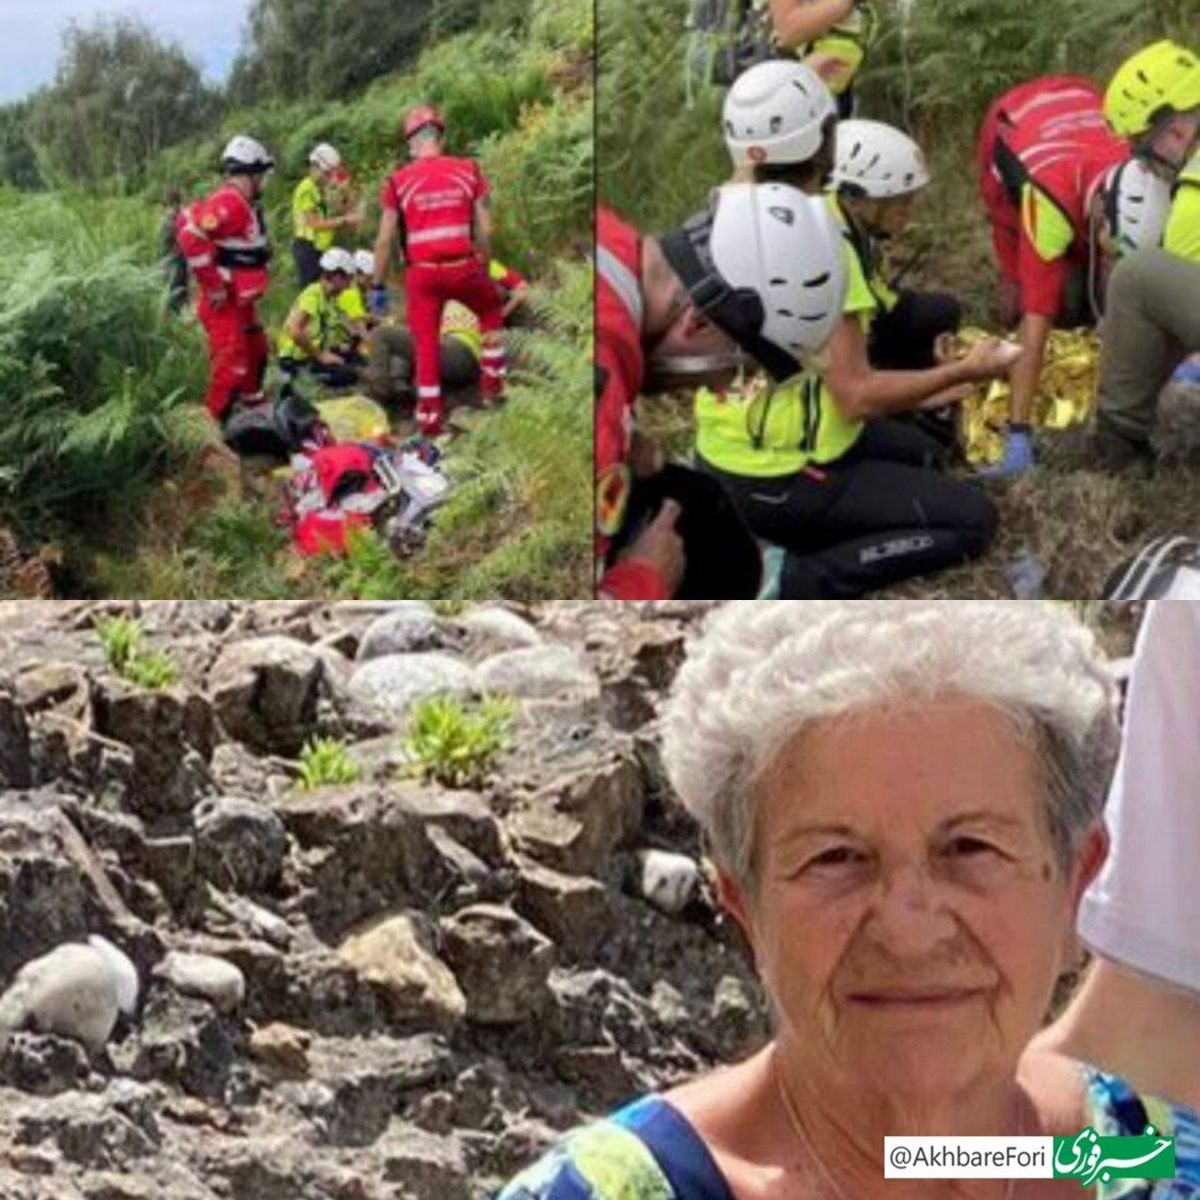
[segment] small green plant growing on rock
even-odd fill
[[[516,710],[515,700],[503,695],[486,696],[477,706],[469,706],[456,697],[434,696],[417,702],[411,711],[406,748],[420,777],[454,788],[480,788],[510,745],[510,730]]]
[[[357,782],[360,776],[359,767],[350,756],[344,743],[340,739],[315,737],[306,742],[302,749],[299,761],[299,787],[304,790],[313,790],[324,786],[347,785]]]
[[[159,690],[172,686],[179,678],[179,669],[166,653],[154,650],[145,650],[141,644],[142,629],[139,623],[131,618],[118,616],[102,620],[97,624],[97,631],[109,666],[120,676],[138,686],[153,690]]]

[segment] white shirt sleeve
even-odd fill
[[[1127,699],[1122,749],[1105,811],[1113,845],[1105,867],[1084,896],[1079,919],[1079,936],[1095,952],[1137,970],[1200,993],[1200,602],[1159,601],[1151,603],[1138,639]]]

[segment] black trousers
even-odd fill
[[[279,358],[280,370],[289,378],[295,378],[302,370],[306,370],[315,378],[327,386],[333,388],[349,387],[359,382],[361,373],[366,366],[366,361],[358,354],[346,355],[346,364],[322,364],[314,359],[302,361],[286,357]]]
[[[295,238],[292,243],[292,249],[299,286],[303,288],[317,281],[321,276],[320,260],[322,256],[313,243],[307,239]]]
[[[992,502],[977,484],[953,479],[942,472],[943,447],[919,430],[887,419],[870,422],[853,449],[834,464],[778,479],[755,479],[731,475],[701,463],[724,484],[754,534],[788,551],[782,577],[781,598],[849,599],[970,560],[984,553],[997,531],[997,512]]]

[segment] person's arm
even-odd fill
[[[869,360],[866,340],[856,316],[845,313],[837,323],[826,350],[825,381],[837,407],[848,420],[861,420],[915,411],[925,402],[966,384],[1004,374],[1006,353],[997,340],[991,339],[979,344],[965,358],[924,370],[910,371],[882,371],[874,369]]]
[[[373,284],[374,288],[386,287],[389,261],[398,228],[398,212],[391,208],[384,208],[374,248],[374,267]]]
[[[482,197],[475,201],[474,212],[475,243],[483,260],[486,264],[491,258],[491,242],[493,227],[489,206],[486,197]]]
[[[197,280],[198,285],[210,304],[218,307],[229,299],[229,284],[216,264],[216,250],[215,239],[220,236],[226,213],[216,206],[201,202],[188,211],[186,218],[178,233],[178,244]]]
[[[829,31],[833,26],[846,19],[854,10],[854,0],[770,0],[770,12],[776,38],[782,49],[795,50],[808,44]]]
[[[1011,400],[1010,421],[1016,426],[1027,426],[1031,423],[1034,401],[1040,381],[1048,339],[1053,326],[1053,318],[1041,314],[1027,313],[1022,317],[1019,334],[1023,353],[1010,370]]]
[[[511,291],[502,308],[502,317],[506,320],[517,307],[524,303],[528,293],[528,287],[527,283],[522,283]]]
[[[310,357],[319,358],[321,354],[321,349],[309,335],[310,323],[309,315],[301,310],[294,310],[289,316],[285,325],[285,331],[295,344]]]
[[[604,574],[598,592],[604,598],[627,600],[672,598],[682,582],[685,568],[683,541],[675,527],[683,510],[676,500],[667,499],[658,514],[619,559],[617,563]]]

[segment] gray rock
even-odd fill
[[[356,669],[348,685],[351,698],[398,723],[404,721],[412,704],[421,698],[441,694],[465,696],[477,693],[481,689],[475,671],[469,666],[451,655],[438,652],[386,655],[364,663]]]
[[[543,640],[536,628],[527,620],[505,608],[488,607],[474,610],[463,615],[457,622],[472,641],[487,646],[494,652],[540,645]]]
[[[268,635],[231,643],[221,653],[208,674],[208,688],[217,717],[226,733],[260,752],[296,755],[314,730],[325,669],[321,654],[297,639],[276,635]]]
[[[516,1025],[536,1018],[551,1000],[547,982],[554,959],[553,944],[527,922],[504,906],[482,904],[469,907],[442,922],[444,953],[467,1000],[467,1018],[482,1025]]]
[[[361,663],[389,655],[436,650],[443,646],[444,640],[432,608],[421,601],[398,601],[388,611],[377,617],[367,628],[357,652],[357,661]]]
[[[562,700],[599,695],[599,680],[586,659],[574,649],[559,645],[541,645],[503,652],[483,662],[478,669],[479,685],[486,691],[507,693],[521,698],[540,700]]]
[[[91,1067],[87,1054],[80,1042],[51,1034],[23,1032],[12,1036],[6,1052],[0,1054],[0,1087],[10,1086],[32,1095],[50,1096],[81,1086],[88,1076]]]
[[[413,1126],[399,1126],[391,1132],[386,1142],[379,1147],[385,1179],[402,1187],[406,1196],[419,1197],[437,1197],[441,1200],[473,1200],[468,1178],[469,1170],[459,1141],[452,1137],[431,1134]]]
[[[239,1007],[244,999],[246,986],[244,974],[236,965],[214,956],[171,951],[156,970],[156,975],[165,980],[181,993],[207,1000],[223,1013],[231,1013]]]
[[[31,768],[29,734],[24,712],[10,685],[6,683],[0,687],[0,788],[19,788],[31,786]]]
[[[216,739],[211,704],[201,695],[174,690],[150,691],[137,688],[122,679],[106,676],[97,683],[93,703],[95,719],[94,732],[129,748],[133,754],[133,775],[128,803],[138,814],[149,818],[188,811],[209,785],[208,765]]]
[[[220,797],[203,801],[194,812],[197,864],[200,871],[220,888],[237,892],[257,892],[273,888],[279,879],[287,849],[287,832],[277,814],[268,807],[236,797]]]
[[[520,868],[515,906],[518,912],[551,938],[570,957],[585,957],[608,934],[612,916],[605,887],[598,880],[558,872],[532,862],[524,862]]]
[[[115,1080],[101,1096],[78,1092],[33,1100],[20,1107],[11,1117],[16,1144],[31,1146],[52,1142],[66,1161],[80,1166],[99,1168],[122,1168],[156,1153],[162,1138],[153,1114],[152,1096],[148,1089],[130,1080]]]

